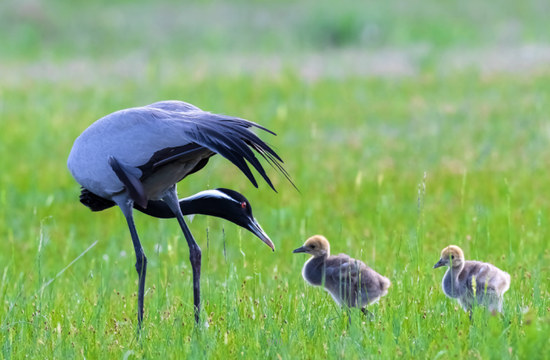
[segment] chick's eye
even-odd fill
[[[453,256],[452,254],[451,259],[454,259],[454,255]]]
[[[311,248],[314,249],[315,247],[315,245],[311,245]]]
[[[244,209],[246,209],[247,205],[246,202],[242,202],[241,204],[241,208]]]

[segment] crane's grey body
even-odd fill
[[[142,181],[149,201],[161,199],[165,192],[175,183],[181,180],[202,160],[215,154],[208,146],[208,137],[201,130],[204,122],[222,119],[230,120],[235,119],[202,111],[192,105],[176,101],[165,101],[146,106],[117,111],[102,118],[91,125],[76,140],[68,160],[68,167],[72,175],[82,186],[98,196],[108,199],[123,191],[125,187],[112,169],[107,160],[112,155],[126,171],[139,179],[144,175],[140,167],[148,163],[159,150],[177,148],[193,143],[204,146],[201,150],[194,152],[192,159],[185,158],[167,164]]]
[[[473,307],[475,303],[485,305],[489,311],[495,310],[502,313],[503,305],[503,295],[509,289],[510,283],[510,275],[491,264],[477,261],[465,261],[463,268],[449,268],[445,274],[442,281],[443,291],[447,297],[457,299],[464,310],[469,310]],[[472,277],[475,278],[475,297],[474,297]]]
[[[254,127],[273,133],[255,123],[239,118],[205,112],[194,106],[180,101],[162,101],[150,105],[117,111],[100,119],[87,128],[75,141],[67,162],[70,172],[82,187],[80,201],[94,211],[101,211],[118,204],[126,217],[136,256],[136,268],[139,278],[138,305],[138,322],[140,326],[143,318],[143,305],[147,260],[139,239],[133,219],[133,207],[155,217],[166,218],[172,214],[176,217],[188,243],[193,274],[195,318],[199,322],[201,251],[184,221],[182,210],[182,203],[178,201],[176,183],[205,166],[212,155],[220,154],[239,168],[257,188],[257,183],[248,166],[247,161],[255,168],[269,185],[274,188],[264,169],[254,154],[253,150],[288,177],[281,165],[282,161],[277,154],[250,129]],[[273,249],[273,244],[253,217],[249,203],[242,195],[227,189],[220,191],[204,192],[194,200],[183,200],[189,206],[192,202],[195,210],[200,213],[225,218],[248,229]]]
[[[302,274],[303,278],[310,284],[316,286],[323,286],[326,291],[330,293],[334,300],[340,305],[346,305],[350,307],[364,307],[374,302],[378,301],[381,297],[385,296],[391,283],[389,279],[379,274],[371,268],[361,261],[352,258],[345,254],[339,254],[335,256],[328,256],[314,257],[308,260],[303,267]]]

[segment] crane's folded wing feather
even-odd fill
[[[273,132],[255,123],[240,118],[210,113],[198,110],[189,110],[185,112],[169,111],[158,108],[142,108],[151,112],[151,116],[158,119],[175,121],[176,129],[182,130],[184,136],[192,143],[184,145],[179,151],[174,151],[164,159],[157,159],[153,167],[160,166],[185,156],[189,156],[194,151],[198,151],[197,144],[221,155],[230,161],[242,171],[257,188],[257,183],[247,164],[248,160],[274,191],[275,189],[270,179],[252,149],[259,153],[271,166],[280,171],[292,183],[287,172],[282,167],[282,160],[271,147],[258,137],[250,128],[258,128],[275,135]]]
[[[139,178],[128,172],[121,163],[120,164],[114,156],[110,156],[108,162],[111,167],[119,179],[125,186],[132,200],[141,206],[145,208],[147,207],[147,198],[145,190],[142,183]]]

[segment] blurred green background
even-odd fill
[[[548,1],[274,1],[192,2],[100,1],[2,1],[0,5],[0,277],[0,358],[180,358],[184,356],[222,358],[497,358],[542,358],[549,343],[548,235],[550,142],[550,33]],[[129,233],[118,208],[94,214],[78,202],[79,188],[65,166],[74,139],[95,120],[113,111],[169,99],[185,100],[205,110],[243,117],[275,131],[278,137],[260,134],[281,156],[300,193],[274,171],[269,172],[279,193],[273,193],[264,182],[256,190],[231,163],[215,156],[205,169],[179,184],[180,198],[208,188],[227,187],[242,192],[251,202],[256,217],[277,246],[275,254],[247,232],[221,220],[197,216],[190,227],[203,250],[203,322],[198,332],[192,326],[192,288],[187,246],[176,222],[136,215],[137,228],[149,259],[145,328],[141,338],[135,338],[137,278]],[[315,232],[328,236],[334,253],[344,252],[360,259],[391,279],[390,293],[372,308],[377,320],[370,322],[354,312],[352,326],[326,293],[303,283],[300,271],[307,257],[290,253]],[[472,322],[440,288],[443,270],[431,270],[442,248],[452,243],[463,247],[467,258],[491,262],[513,276],[503,316],[476,312]],[[95,242],[99,242],[59,276],[54,277]]]
[[[341,1],[337,4],[329,1],[235,1],[159,2],[137,1],[8,1],[2,3],[1,19],[3,30],[3,55],[15,58],[38,59],[51,58],[56,60],[75,57],[98,58],[113,58],[131,54],[146,56],[184,56],[208,54],[273,54],[286,55],[290,52],[333,50],[349,47],[365,50],[392,47],[406,48],[422,46],[435,51],[459,47],[508,46],[547,42],[550,36],[547,27],[548,2],[539,0],[486,2],[472,1],[435,1],[423,0],[379,2],[375,1]]]

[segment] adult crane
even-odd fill
[[[241,194],[227,189],[208,190],[181,201],[177,197],[176,184],[188,176],[202,169],[213,155],[219,154],[233,163],[245,174],[256,188],[258,185],[246,161],[252,165],[275,192],[274,186],[254,153],[258,153],[271,165],[282,172],[290,182],[289,176],[282,166],[282,161],[275,151],[249,129],[257,128],[276,135],[269,130],[255,123],[239,118],[206,112],[190,104],[179,101],[161,101],[146,106],[120,110],[101,118],[88,127],[75,141],[69,156],[67,164],[72,175],[82,187],[80,201],[94,211],[99,211],[118,205],[126,218],[136,255],[136,268],[139,279],[138,302],[138,324],[140,328],[143,320],[143,303],[147,261],[136,230],[133,218],[133,209],[161,218],[176,217],[188,243],[193,276],[195,320],[199,323],[200,307],[200,288],[201,250],[184,220],[184,214],[197,213],[221,217],[249,230],[274,250],[274,245],[253,217],[250,204]]]

